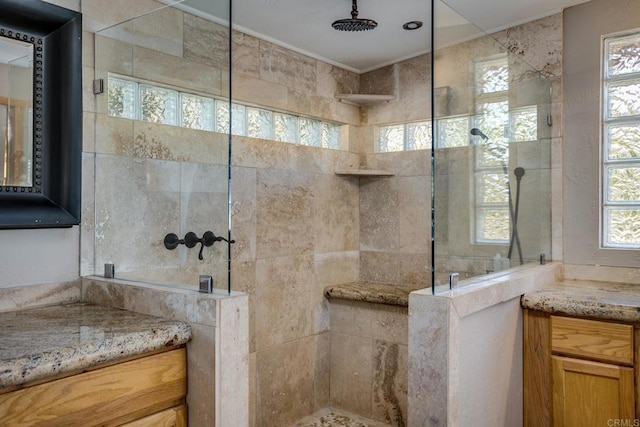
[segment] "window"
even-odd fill
[[[108,116],[135,120],[139,120],[201,130],[228,133],[231,125],[231,134],[325,148],[340,149],[340,124],[291,115],[254,107],[233,103],[229,114],[229,100],[201,96],[126,78],[109,75],[108,82]]]
[[[602,246],[606,248],[640,248],[640,32],[635,34],[620,36],[605,39],[604,50],[602,125],[602,209],[601,214]]]

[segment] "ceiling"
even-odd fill
[[[353,32],[335,31],[330,25],[334,20],[351,18],[352,0],[233,0],[233,24],[236,29],[355,72],[364,72],[427,52],[430,48],[431,1],[427,0],[358,0],[359,18],[375,19],[379,26],[371,31]],[[559,12],[563,8],[588,1],[584,0],[446,0],[446,3],[436,0],[435,14],[436,38],[438,45],[448,45],[457,40],[470,39],[484,32],[492,32]],[[227,0],[185,0],[182,4],[183,8],[207,17],[228,22]],[[412,31],[402,30],[402,24],[416,19],[424,23],[422,28]]]

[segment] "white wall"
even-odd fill
[[[74,280],[79,278],[79,226],[66,229],[16,230],[0,230],[0,288]],[[80,11],[80,0],[46,0],[50,3],[65,7],[76,11]]]

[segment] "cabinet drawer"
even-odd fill
[[[551,316],[551,347],[553,352],[614,363],[628,365],[633,365],[633,329],[632,325],[556,316]]]

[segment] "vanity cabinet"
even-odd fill
[[[633,423],[636,417],[637,396],[634,383],[636,377],[635,354],[636,330],[634,324],[553,315],[539,311],[525,310],[524,317],[524,426],[546,426],[607,426],[614,419]]]
[[[186,349],[182,347],[124,362],[33,385],[27,385],[0,395],[0,424],[4,426],[113,426],[145,427],[149,426],[186,426]]]

